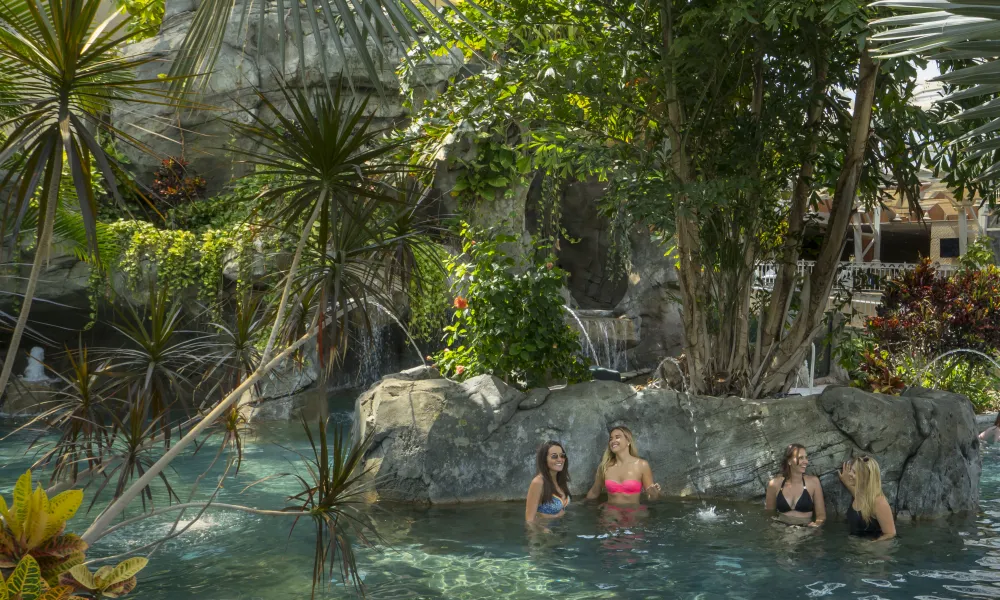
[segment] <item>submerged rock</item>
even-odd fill
[[[583,495],[590,486],[611,426],[622,424],[632,429],[640,455],[648,460],[666,495],[762,501],[767,480],[777,471],[785,446],[794,442],[808,446],[811,473],[821,476],[829,514],[843,514],[850,500],[835,472],[850,456],[870,452],[882,466],[884,492],[898,514],[932,518],[976,509],[981,459],[972,405],[962,396],[914,388],[902,397],[881,396],[849,388],[830,388],[817,396],[759,400],[689,396],[669,390],[635,391],[626,384],[598,381],[553,390],[538,404],[493,376],[479,376],[462,383],[444,379],[397,378],[389,376],[363,394],[356,402],[355,421],[363,432],[374,429],[373,442],[366,455],[375,493],[387,500],[440,503],[521,500],[534,473],[535,450],[540,442],[551,439],[562,442],[569,458],[572,494]]]

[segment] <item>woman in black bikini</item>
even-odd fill
[[[805,447],[799,444],[790,444],[786,449],[782,464],[782,474],[771,479],[767,486],[765,507],[769,511],[777,511],[777,519],[791,525],[807,525],[813,527],[821,526],[826,519],[826,515],[823,491],[819,479],[815,476],[804,474],[809,463]]]
[[[882,491],[880,467],[873,457],[860,456],[844,464],[839,474],[841,481],[850,492],[853,499],[847,513],[847,521],[850,534],[856,536],[873,537],[878,541],[890,539],[896,535],[896,531],[892,510]]]

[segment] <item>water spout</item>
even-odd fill
[[[977,355],[987,359],[999,372],[1000,370],[1000,364],[992,357],[980,351],[971,349],[961,348],[945,352],[939,355],[929,362],[916,376],[911,383],[912,385],[922,378],[925,373],[939,360],[953,354],[960,353],[968,353]]]

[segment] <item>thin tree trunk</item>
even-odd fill
[[[681,292],[685,347],[691,392],[697,393],[702,391],[713,369],[711,362],[711,341],[708,334],[707,319],[702,302],[706,300],[700,253],[700,236],[697,224],[697,215],[691,214],[683,196],[679,195],[676,199],[675,215],[677,247],[680,265],[678,274]],[[672,11],[671,0],[661,0],[660,7],[661,42],[661,66],[671,143],[670,154],[670,167],[677,182],[683,185],[691,181],[690,168],[684,144],[685,120],[676,83],[676,75],[669,59],[672,42]]]
[[[0,394],[5,392],[17,355],[21,339],[24,332],[40,276],[44,266],[47,262],[52,239],[52,233],[59,193],[62,167],[62,147],[55,145],[50,163],[52,170],[48,186],[48,196],[45,213],[40,218],[35,256],[16,325],[12,335],[0,376]]]
[[[819,127],[824,111],[828,69],[828,62],[826,56],[819,56],[815,64],[814,80],[811,92],[813,100],[808,113],[806,124],[809,140],[790,200],[790,209],[788,219],[789,228],[782,247],[778,269],[764,323],[760,324],[764,327],[763,342],[767,347],[779,342],[790,302],[794,289],[805,224],[805,215],[811,190],[819,139]]]
[[[788,335],[779,345],[775,358],[775,368],[770,370],[758,390],[758,394],[783,390],[788,384],[788,380],[804,358],[812,338],[822,325],[829,297],[837,271],[853,209],[869,137],[878,68],[866,48],[860,58],[858,89],[856,93],[850,138],[843,165],[835,189],[827,229],[817,262],[809,278],[809,296],[805,298]]]
[[[285,313],[293,282],[304,248],[314,224],[317,219],[324,204],[327,192],[323,190],[311,215],[307,222],[297,245],[278,307],[274,324],[261,357],[261,364],[267,363],[273,350]]]

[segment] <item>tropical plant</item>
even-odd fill
[[[72,595],[72,587],[68,586],[49,587],[41,576],[41,572],[38,564],[32,556],[26,555],[19,562],[5,581],[0,571],[0,600],[83,600],[82,598]]]
[[[580,354],[581,349],[578,335],[568,323],[561,290],[565,282],[566,273],[554,265],[554,257],[548,247],[537,247],[532,256],[519,261],[505,253],[503,246],[517,243],[517,238],[501,231],[477,229],[462,225],[463,254],[449,259],[446,265],[453,282],[452,289],[455,309],[453,323],[445,328],[447,347],[436,356],[436,364],[441,372],[462,380],[483,373],[494,374],[510,384],[523,388],[544,386],[559,380],[567,380],[571,383],[583,380],[587,371]]]
[[[120,50],[131,36],[121,33],[128,19],[117,22],[119,15],[112,15],[104,22],[97,22],[101,0],[49,0],[45,2],[17,0],[0,4],[0,72],[15,86],[17,114],[0,123],[0,129],[10,132],[0,145],[0,165],[13,161],[0,180],[0,189],[9,198],[6,225],[16,241],[21,219],[30,202],[37,197],[40,226],[36,230],[35,254],[20,313],[0,376],[0,390],[6,388],[43,266],[49,254],[65,159],[71,175],[90,247],[97,248],[96,202],[91,180],[92,166],[105,179],[112,194],[119,199],[114,170],[93,132],[111,132],[120,138],[137,144],[136,140],[100,117],[113,100],[152,102],[157,95],[146,86],[156,81],[137,80],[130,74],[134,68],[155,59],[150,56],[132,56]]]
[[[53,586],[61,574],[74,566],[82,564],[87,544],[75,534],[65,533],[66,522],[78,511],[83,499],[83,492],[79,490],[67,490],[50,499],[40,485],[32,492],[32,475],[29,469],[18,480],[14,488],[12,505],[8,506],[0,495],[0,516],[4,517],[0,528],[0,568],[14,568],[27,556],[31,556],[37,563],[34,568],[40,569],[40,577]]]
[[[949,0],[884,0],[874,4],[910,14],[874,20],[872,26],[881,31],[872,37],[879,45],[877,53],[885,57],[917,55],[937,60],[943,72],[937,79],[945,84],[947,94],[941,101],[963,108],[951,121],[978,124],[952,132],[951,142],[965,153],[964,160],[951,163],[957,168],[962,163],[978,164],[975,174],[980,181],[995,179],[1000,173],[1000,144],[995,135],[1000,127],[1000,109],[995,100],[999,91],[994,79],[1000,68],[995,48],[1000,37],[1000,18],[990,3],[972,3]],[[995,194],[989,194],[989,200],[996,201]]]
[[[316,527],[312,598],[317,586],[330,579],[326,574],[327,567],[331,576],[339,554],[342,581],[352,581],[357,589],[363,590],[363,584],[357,568],[351,537],[368,546],[380,539],[374,524],[365,508],[363,481],[370,471],[364,465],[364,455],[371,443],[374,431],[352,443],[342,428],[334,428],[332,445],[328,438],[328,421],[320,419],[316,436],[304,419],[303,426],[313,451],[312,456],[300,455],[307,464],[310,480],[297,476],[304,489],[288,499],[294,505],[285,510],[308,514]]]
[[[169,157],[162,160],[155,174],[152,188],[159,198],[170,207],[188,203],[201,199],[205,192],[206,182],[204,178],[189,172],[189,163],[181,158]]]
[[[104,566],[92,573],[86,565],[76,565],[61,576],[61,583],[65,586],[86,592],[98,598],[117,598],[134,590],[137,584],[136,574],[148,565],[148,559],[141,557],[135,557],[126,560],[113,567],[109,565]]]

